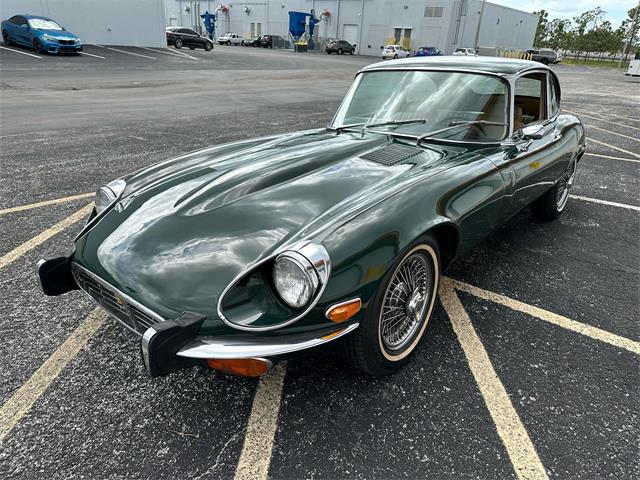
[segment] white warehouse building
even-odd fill
[[[216,35],[232,32],[248,37],[264,34],[278,35],[288,38],[288,11],[315,12],[316,17],[322,19],[315,32],[320,42],[330,38],[339,38],[356,45],[357,53],[376,56],[380,54],[381,46],[391,43],[400,43],[412,50],[422,46],[435,46],[449,55],[455,48],[466,47],[475,48],[476,33],[483,54],[492,54],[498,49],[512,49],[525,50],[532,47],[538,19],[537,15],[488,2],[483,5],[482,0],[256,0],[223,2],[204,0],[165,0],[165,13],[168,26],[181,26],[203,31],[200,15],[207,11],[217,14]],[[482,14],[479,32],[477,27]]]

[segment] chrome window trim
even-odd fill
[[[227,325],[237,330],[250,331],[266,331],[278,329],[293,324],[309,313],[319,301],[327,286],[331,268],[330,259],[328,253],[322,245],[308,241],[304,241],[293,245],[285,245],[269,256],[250,265],[237,275],[227,286],[223,291],[220,296],[217,303],[217,312],[220,319]],[[272,325],[255,327],[239,325],[234,323],[225,316],[222,309],[222,303],[226,295],[241,279],[260,266],[269,261],[273,260],[278,256],[288,251],[297,253],[303,255],[315,268],[319,278],[320,286],[312,300],[304,309],[301,313],[288,320]]]
[[[75,262],[71,262],[72,273],[74,268],[78,269],[89,276],[94,280],[109,289],[110,289],[120,296],[127,302],[144,313],[148,315],[155,320],[162,322],[166,320],[162,317],[121,291],[92,272]],[[112,314],[109,315],[114,318],[141,337],[143,334],[134,329]],[[102,308],[98,302],[87,292],[82,288],[80,289]]]

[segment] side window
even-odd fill
[[[514,104],[514,130],[517,130],[530,123],[547,119],[546,102],[546,73],[532,73],[518,78],[515,83]]]
[[[27,24],[27,22],[25,18],[21,16],[14,16],[11,21],[15,24],[20,26],[21,25]]]
[[[186,29],[185,32],[186,33],[190,35],[196,36],[198,34],[194,31],[189,29]]]
[[[549,111],[549,117],[553,117],[559,112],[560,108],[560,97],[559,86],[555,78],[549,74]]]

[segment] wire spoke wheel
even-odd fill
[[[576,162],[572,161],[569,167],[565,171],[563,175],[559,181],[557,190],[556,199],[556,206],[558,211],[562,211],[567,203],[571,189],[575,179],[576,169]]]
[[[432,268],[426,256],[422,253],[414,253],[405,259],[395,272],[386,291],[382,307],[380,323],[381,337],[384,348],[391,352],[401,350],[413,340],[422,323],[427,309],[431,303],[434,278]]]

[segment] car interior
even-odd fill
[[[541,120],[546,119],[546,74],[542,73],[533,73],[518,78],[515,83],[514,106],[514,131],[518,130],[530,123]]]

